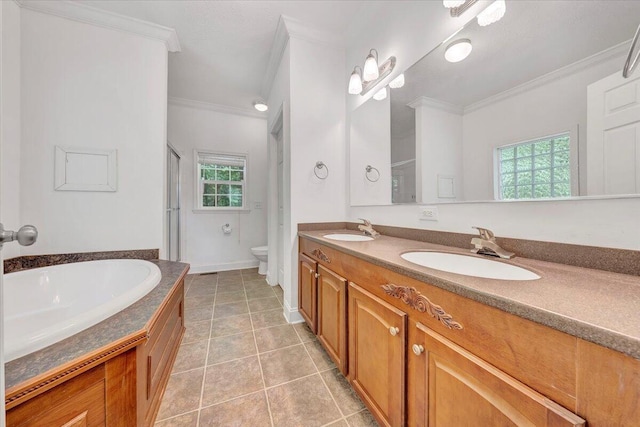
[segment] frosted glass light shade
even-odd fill
[[[443,3],[444,7],[449,8],[455,8],[460,6],[465,3],[465,0],[443,0]]]
[[[389,85],[390,88],[395,89],[400,88],[404,86],[405,82],[404,74],[402,73],[390,82]]]
[[[374,49],[372,49],[366,59],[363,70],[363,75],[362,77],[364,81],[371,81],[376,80],[379,76],[379,71],[377,57],[377,51]],[[375,57],[374,53],[375,51]]]
[[[506,11],[506,5],[505,0],[496,0],[490,5],[485,9],[477,15],[477,21],[480,26],[487,26],[500,20],[504,15]]]
[[[445,52],[445,59],[449,62],[455,63],[463,60],[470,54],[472,50],[472,46],[470,40],[466,39],[461,39],[456,41],[455,41],[448,46]]]
[[[387,95],[387,88],[385,87],[381,88],[375,95],[374,93],[373,99],[378,100],[378,101],[386,99]]]
[[[351,94],[360,94],[362,91],[362,80],[360,74],[357,70],[358,67],[355,68],[350,77],[348,89],[348,93]]]

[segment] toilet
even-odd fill
[[[259,266],[258,273],[265,276],[267,272],[268,246],[260,246],[251,248],[252,253],[260,262]]]

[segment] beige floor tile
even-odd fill
[[[304,342],[314,341],[316,338],[315,334],[313,333],[305,321],[301,323],[298,323],[293,325],[301,340]]]
[[[233,335],[244,332],[247,332],[252,330],[251,320],[249,314],[244,314],[242,315],[222,318],[213,320],[211,330],[211,338]]]
[[[210,336],[211,323],[210,319],[197,322],[191,322],[185,325],[186,329],[182,342],[183,345],[187,343],[203,340],[208,340]]]
[[[224,337],[214,338],[210,340],[208,360],[209,365],[222,362],[249,356],[257,353],[254,338],[252,332],[238,334]]]
[[[183,344],[181,345],[175,362],[173,368],[173,373],[181,372],[197,368],[204,367],[207,355],[208,347],[209,344],[208,339],[191,343]]]
[[[294,380],[317,372],[314,364],[308,354],[304,346],[301,344],[297,346],[289,347],[260,355],[260,359],[265,381],[267,387],[273,386]]]
[[[251,300],[254,299],[263,298],[274,297],[275,295],[274,291],[273,291],[270,286],[269,288],[261,287],[262,288],[251,289],[246,291],[247,299]]]
[[[188,291],[185,296],[188,298],[196,297],[206,295],[212,295],[216,293],[216,285],[207,284],[203,284],[193,283],[190,287]]]
[[[348,425],[346,421],[344,420],[339,420],[335,422],[327,425],[326,427],[348,427]]]
[[[347,379],[337,369],[322,372],[321,375],[343,414],[347,416],[363,410],[365,406],[350,385]]]
[[[277,285],[273,287],[273,289],[276,294],[276,296],[280,298],[282,300],[284,295],[283,290],[280,285]]]
[[[216,284],[218,279],[218,275],[216,274],[204,274],[200,275],[193,275],[193,278],[191,282],[191,285],[201,285],[205,284],[214,285]]]
[[[318,370],[322,371],[334,368],[335,365],[330,358],[320,343],[316,340],[314,341],[306,342],[305,345],[312,359],[317,366]]]
[[[195,370],[171,375],[163,399],[157,418],[160,420],[189,412],[198,409],[200,398],[204,369]]]
[[[237,291],[225,293],[216,294],[215,305],[219,305],[234,302],[247,300],[246,299],[245,291],[241,290]]]
[[[279,300],[274,296],[274,297],[249,300],[248,304],[250,312],[257,312],[281,308],[282,306]]]
[[[257,273],[258,271],[258,267],[251,267],[249,268],[241,269],[240,271],[244,276],[244,274],[253,273]]]
[[[253,324],[253,329],[259,329],[281,325],[287,323],[287,322],[284,316],[282,308],[278,308],[278,309],[253,313],[251,313],[251,317]]]
[[[242,314],[248,313],[249,310],[246,301],[239,301],[225,304],[217,305],[215,307],[214,315],[214,319],[236,316]]]
[[[257,357],[250,357],[243,359],[219,364],[207,367],[206,371],[202,403],[203,406],[207,406],[264,389],[263,385],[259,361]]]
[[[259,280],[244,281],[244,286],[245,290],[252,290],[257,289],[270,288],[270,285],[263,279],[257,279]]]
[[[266,276],[264,275],[258,274],[257,272],[253,274],[244,274],[243,272],[242,278],[243,276],[243,281],[248,282],[246,281],[266,280]]]
[[[230,270],[226,271],[221,271],[217,272],[217,275],[220,277],[241,276],[241,270]]]
[[[219,277],[218,281],[218,285],[220,286],[237,284],[241,285],[243,281],[241,276],[229,276],[227,277]]]
[[[271,427],[271,422],[264,391],[260,391],[255,393],[202,409],[200,416],[199,427],[227,427],[232,426]]]
[[[368,410],[365,410],[360,412],[346,418],[349,426],[354,427],[378,427],[379,425],[373,416]]]
[[[156,427],[197,427],[198,423],[198,411],[194,411],[189,413],[172,418],[162,421],[157,422],[153,425]]]
[[[230,283],[218,285],[217,290],[217,294],[218,296],[222,294],[236,292],[244,291],[244,287],[241,281],[234,283]]]
[[[278,349],[280,348],[297,344],[301,342],[292,326],[287,324],[258,330],[255,331],[255,337],[259,352],[263,352]]]
[[[199,307],[188,309],[185,308],[185,322],[187,323],[200,322],[206,320],[211,320],[213,310],[213,306],[205,306],[203,307]]]
[[[213,306],[215,298],[215,294],[209,294],[211,295],[206,295],[191,297],[185,297],[185,309],[188,310],[193,308],[208,307]]]
[[[340,419],[341,415],[332,398],[318,375],[314,375],[275,387],[267,390],[267,393],[275,427],[303,426],[307,427],[320,426]]]

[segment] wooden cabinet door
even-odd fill
[[[317,284],[318,290],[318,320],[317,324],[318,328],[317,332],[318,338],[323,345],[342,373],[346,375],[348,370],[347,357],[346,295],[347,291],[347,282],[344,278],[320,265],[318,268],[318,280]]]
[[[354,388],[367,404],[372,413],[382,425],[395,427],[405,425],[405,350],[406,314],[351,282],[348,289],[349,297],[348,317],[349,321],[349,378]]]
[[[299,274],[298,307],[300,313],[314,333],[317,333],[317,281],[316,274],[317,262],[303,254],[299,254],[299,264],[298,268]]]
[[[415,420],[414,425],[427,425],[432,427],[487,426],[497,427],[508,426],[551,426],[555,427],[574,426],[585,426],[584,420],[447,339],[418,322],[415,326],[417,333],[410,332],[411,358],[416,358],[409,363],[410,367],[408,374],[416,384],[410,387],[409,405],[422,409],[422,413],[410,412]]]

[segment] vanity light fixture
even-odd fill
[[[449,8],[455,8],[460,6],[465,3],[465,0],[443,0],[443,3],[444,7]]]
[[[363,71],[363,77],[362,75],[364,81],[373,81],[379,78],[380,74],[378,64],[378,53],[376,49],[371,49],[370,52],[365,61]]]
[[[404,74],[402,73],[390,82],[389,85],[390,88],[395,89],[400,88],[404,86],[405,82]]]
[[[257,100],[253,102],[253,105],[255,109],[261,112],[264,112],[268,110],[268,106],[265,101],[261,100]]]
[[[387,90],[386,86],[385,86],[373,95],[373,99],[378,101],[383,100],[387,98]]]
[[[469,39],[459,39],[450,44],[446,49],[444,56],[447,61],[454,63],[459,62],[463,60],[471,53],[472,49],[471,43]]]
[[[348,91],[349,94],[360,94],[362,91],[362,70],[360,66],[355,66],[350,78],[349,82]],[[360,69],[360,71],[357,70]]]
[[[500,20],[504,15],[506,11],[506,4],[505,0],[496,0],[490,5],[485,9],[477,15],[477,21],[479,26],[487,26],[492,24]]]

